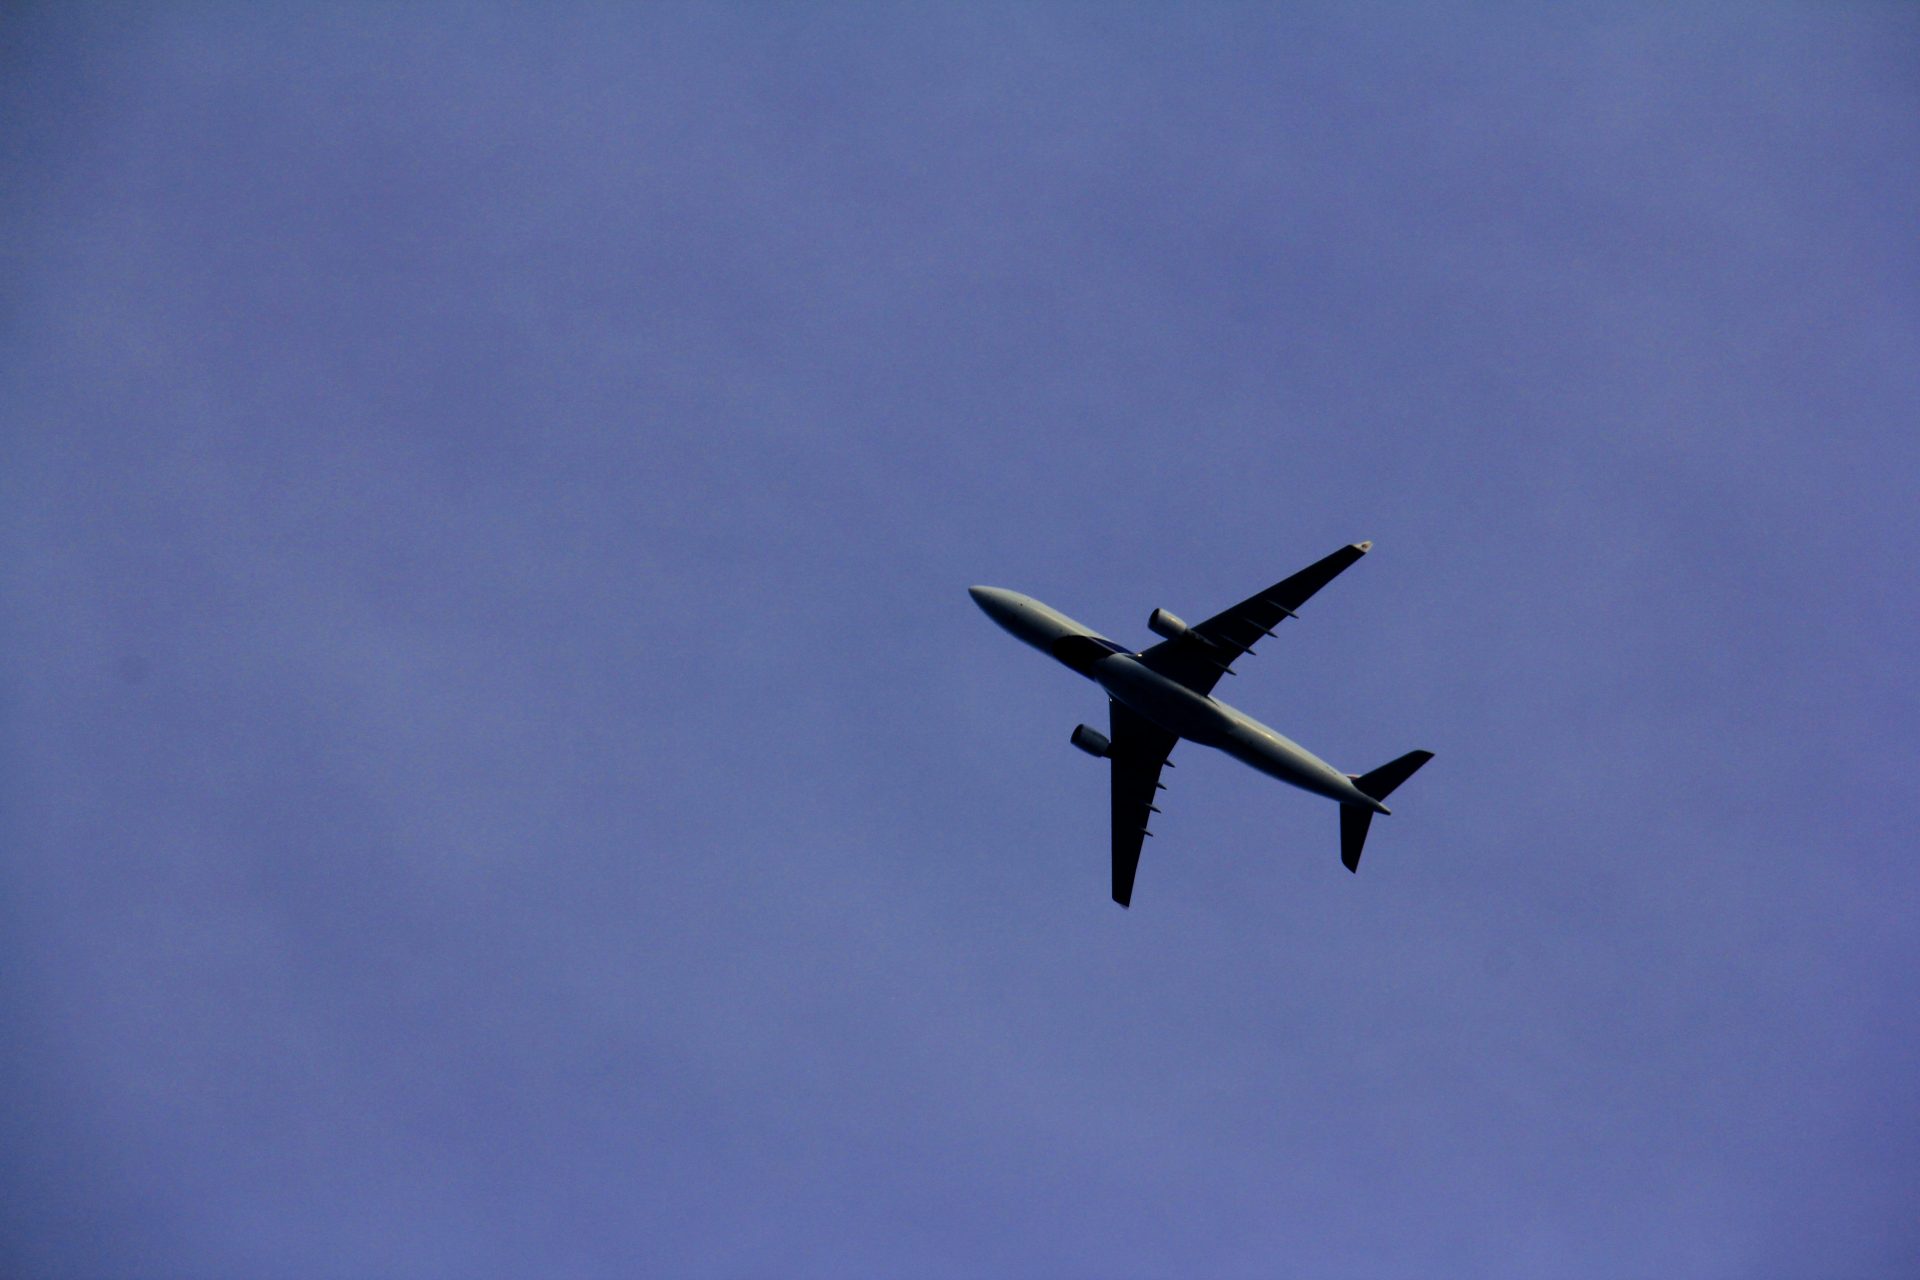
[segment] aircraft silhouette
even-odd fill
[[[1431,751],[1414,750],[1368,773],[1349,776],[1252,717],[1210,696],[1218,679],[1311,596],[1370,550],[1370,541],[1343,548],[1227,610],[1191,627],[1158,607],[1148,618],[1148,628],[1163,640],[1136,653],[1030,597],[1002,588],[975,586],[968,591],[980,608],[1007,631],[1100,685],[1109,695],[1110,737],[1081,723],[1069,740],[1086,753],[1111,760],[1112,895],[1115,902],[1128,907],[1153,804],[1170,751],[1182,739],[1214,747],[1273,777],[1341,803],[1342,863],[1355,873],[1372,816],[1391,812],[1381,801],[1432,757]]]

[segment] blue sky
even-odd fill
[[[1,1246],[15,1275],[1902,1276],[1920,1266],[1916,645],[1920,362],[1920,12],[1864,5],[1635,6],[167,7],[21,9],[0,26],[0,573]],[[1438,753],[1375,826],[1362,875],[1340,869],[1334,808],[1199,748],[1181,748],[1129,913],[1107,902],[1106,771],[1067,746],[1073,724],[1105,722],[1099,691],[1013,643],[973,609],[967,584],[1008,585],[1139,644],[1153,606],[1197,619],[1355,539],[1378,544],[1220,693],[1355,773],[1418,746]]]

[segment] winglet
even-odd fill
[[[1369,552],[1373,544],[1370,540],[1364,540],[1353,545],[1357,549],[1363,553]]]

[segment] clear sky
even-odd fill
[[[19,1277],[1172,1276],[1887,1277],[1920,1275],[1920,589],[1920,9],[1907,5],[13,6],[0,33],[0,1262]],[[1356,539],[1377,545],[1219,692],[1350,772],[1431,748],[1351,877],[1339,865],[1335,806],[1182,746],[1129,913],[1108,902],[1106,769],[1068,747],[1074,723],[1105,724],[1100,692],[1003,635],[967,599],[970,583],[1015,587],[1134,644],[1155,605],[1196,620]]]

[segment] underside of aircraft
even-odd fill
[[[1365,555],[1372,545],[1364,541],[1345,547],[1234,606],[1191,627],[1163,609],[1154,609],[1147,624],[1161,642],[1136,653],[1033,599],[1001,588],[971,587],[976,604],[1006,630],[1103,687],[1109,696],[1109,734],[1080,724],[1071,735],[1073,745],[1111,763],[1112,897],[1128,907],[1149,823],[1174,744],[1185,739],[1218,748],[1268,775],[1340,802],[1342,862],[1355,872],[1373,815],[1390,812],[1382,801],[1433,756],[1429,751],[1412,751],[1363,775],[1344,774],[1289,739],[1210,695],[1221,677],[1326,584]]]

